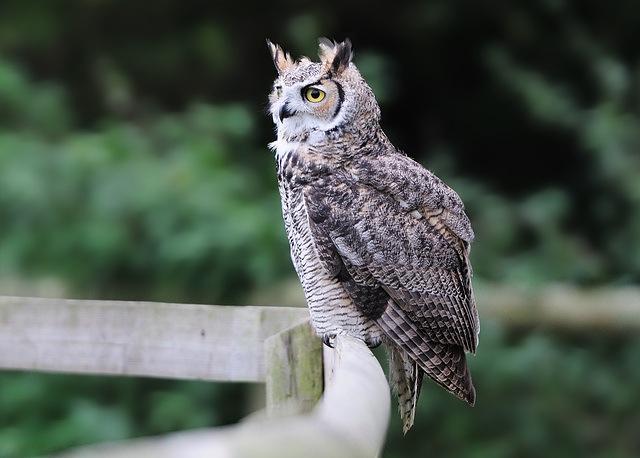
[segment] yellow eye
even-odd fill
[[[315,103],[317,103],[323,100],[325,96],[325,92],[317,88],[313,87],[310,87],[305,90],[305,96],[308,101]]]
[[[276,96],[279,98],[281,96],[282,92],[282,88],[279,86],[277,86],[276,89]]]

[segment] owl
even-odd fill
[[[293,262],[304,291],[314,328],[325,344],[330,346],[336,335],[350,335],[372,347],[383,344],[388,351],[390,384],[396,391],[405,434],[413,424],[416,406],[424,374],[469,404],[474,405],[475,393],[465,353],[475,353],[478,342],[479,321],[471,283],[472,270],[468,256],[474,234],[460,197],[432,173],[394,147],[380,127],[380,110],[373,92],[354,65],[352,46],[348,39],[340,44],[321,37],[319,41],[320,63],[305,58],[295,61],[278,46],[266,40],[278,74],[269,97],[270,112],[277,129],[277,139],[269,145],[275,151],[278,182],[284,220]]]

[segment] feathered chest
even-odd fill
[[[303,194],[305,186],[309,184],[317,173],[317,167],[303,148],[288,148],[283,150],[279,148],[276,155],[276,162],[279,190],[281,197],[283,216],[288,236],[293,252],[297,251],[301,235],[307,232],[305,227],[308,223]]]
[[[291,251],[291,257],[301,282],[310,311],[313,324],[319,335],[345,333],[362,339],[368,342],[379,342],[382,331],[358,309],[340,281],[336,277],[336,272],[326,265],[326,257],[332,249],[329,240],[322,238],[312,228],[310,209],[316,206],[314,189],[323,185],[336,174],[341,174],[341,167],[304,148],[279,151],[276,156],[279,188],[281,196],[283,216]]]

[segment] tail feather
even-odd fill
[[[476,396],[463,347],[456,345],[446,344],[425,340],[420,337],[420,332],[414,324],[405,320],[392,308],[388,307],[384,314],[376,321],[387,336],[385,343],[389,354],[390,368],[390,381],[397,393],[400,413],[403,421],[403,428],[405,433],[412,426],[421,383],[425,373],[436,382],[453,394],[473,406]]]
[[[408,357],[407,353],[392,343],[386,345],[388,351],[389,359],[389,372],[390,384],[397,394],[398,400],[398,408],[403,424],[403,432],[405,435],[412,426],[414,422],[416,408],[422,383],[424,372],[417,363]]]

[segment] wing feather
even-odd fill
[[[379,289],[383,289],[400,309],[405,317],[413,323],[424,340],[460,346],[466,351],[475,352],[479,325],[470,280],[471,272],[468,260],[469,243],[474,237],[461,201],[456,193],[423,167],[404,156],[398,156],[403,158],[398,165],[386,164],[384,158],[366,162],[362,159],[350,169],[307,184],[304,196],[314,233],[334,249],[353,284],[345,284],[347,290],[356,291],[356,285],[368,286],[376,291],[377,302],[381,301]],[[357,299],[352,297],[359,307],[372,308],[361,302],[365,295],[360,291]]]

